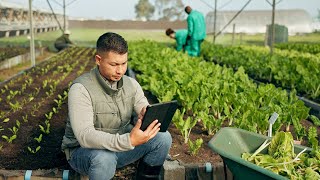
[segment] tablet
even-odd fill
[[[173,100],[173,101],[158,103],[147,106],[145,114],[142,121],[141,130],[146,130],[149,125],[156,119],[161,123],[160,130],[160,132],[165,132],[168,128],[172,120],[172,118],[175,112],[178,107],[178,104],[176,100]]]

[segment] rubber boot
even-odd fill
[[[135,179],[138,180],[160,180],[160,174],[162,167],[163,166],[151,166],[142,161],[140,161],[138,165],[137,172],[136,170],[136,175]]]

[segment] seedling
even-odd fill
[[[19,129],[15,126],[12,127],[14,128],[7,128],[15,135],[16,135]]]
[[[22,104],[20,104],[17,100],[16,103],[12,104],[14,103],[9,102],[9,104],[11,108],[13,111],[14,112],[15,112],[20,109],[22,109]]]
[[[26,84],[29,86],[32,84],[33,80],[31,77],[27,80],[25,80]]]
[[[45,89],[47,87],[48,81],[49,80],[44,80],[43,83],[42,88]]]
[[[13,143],[11,142],[17,138],[17,136],[15,134],[10,137],[6,136],[7,135],[2,135],[2,138],[6,140],[8,143]]]
[[[21,91],[24,92],[27,87],[27,84],[23,84],[21,87]]]
[[[21,124],[19,120],[16,120],[16,124],[17,128],[20,128],[20,124]]]
[[[5,119],[1,122],[6,123],[10,121],[10,119],[8,118]]]
[[[37,104],[33,104],[32,111],[34,111],[34,112],[38,111],[38,110],[40,107],[39,103],[37,106]]]
[[[29,97],[28,101],[30,102],[35,99],[33,98],[35,97],[30,96],[32,97]]]
[[[37,153],[41,148],[41,146],[38,146],[35,150],[31,149],[32,148],[28,146],[29,153],[30,152],[33,154]]]
[[[61,97],[61,100],[59,97],[59,100],[55,99],[54,98],[54,103],[55,101],[57,105],[57,109],[60,109],[63,103],[63,102],[61,95],[57,96],[60,97]]]
[[[9,101],[14,98],[17,94],[21,94],[21,92],[17,90],[15,91],[10,90],[9,93],[10,93],[7,97],[7,101]]]
[[[4,117],[6,113],[1,111],[0,112],[0,119]]]
[[[40,133],[39,137],[35,137],[34,140],[36,140],[39,144],[42,140],[43,135],[41,134]]]
[[[51,120],[53,115],[53,112],[49,112],[48,114],[45,114],[45,117],[48,119],[46,120]]]
[[[189,149],[191,153],[192,156],[193,154],[193,156],[197,154],[203,143],[203,139],[201,138],[198,139],[194,142],[193,142],[190,140],[188,141]]]
[[[48,134],[50,133],[50,124],[49,120],[46,120],[45,123],[46,126],[44,127],[41,125],[39,125],[40,129],[43,133]]]
[[[28,114],[24,115],[26,116],[22,116],[22,118],[24,122],[28,122]]]
[[[52,110],[53,113],[57,114],[58,112],[57,108],[53,107]]]
[[[36,90],[35,95],[36,95],[40,92],[40,88],[38,87],[34,89]]]

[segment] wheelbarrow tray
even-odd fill
[[[263,142],[267,139],[271,140],[270,137],[255,133],[247,131],[242,129],[230,127],[226,127],[219,130],[209,142],[209,146],[212,150],[220,155],[231,172],[236,180],[246,180],[257,179],[261,180],[266,179],[271,179],[284,180],[288,178],[277,174],[271,171],[258,166],[241,158],[242,153],[246,152],[253,153],[260,147]],[[299,145],[294,145],[294,150],[296,154],[297,154],[307,147]],[[265,148],[261,153],[267,154],[267,148]],[[309,147],[306,152],[310,151]]]

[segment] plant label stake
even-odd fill
[[[275,122],[279,115],[279,113],[278,115],[275,111],[270,118],[269,120],[269,124],[268,137],[272,137],[272,126]]]

